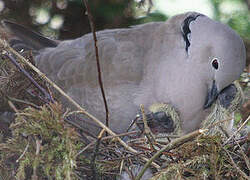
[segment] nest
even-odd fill
[[[206,133],[210,130],[197,131],[182,137],[177,136],[180,133],[175,134],[156,136],[147,131],[136,129],[127,133],[117,135],[121,138],[131,147],[137,151],[132,151],[125,147],[117,140],[118,136],[106,136],[103,130],[98,137],[89,137],[81,128],[68,123],[68,118],[73,113],[63,107],[60,103],[55,101],[54,90],[30,68],[25,65],[20,63],[21,68],[25,70],[53,99],[49,101],[47,96],[43,93],[20,71],[4,56],[0,62],[0,93],[0,111],[13,111],[15,114],[15,119],[0,123],[6,123],[11,131],[11,134],[7,132],[6,128],[1,130],[2,137],[0,143],[0,179],[7,179],[117,179],[124,179],[128,178],[132,179],[139,175],[144,179],[152,178],[153,179],[246,179],[250,168],[248,156],[250,152],[249,145],[249,134],[244,134],[236,136],[230,136],[230,141],[225,141],[224,132],[220,133]],[[215,105],[214,111],[207,121],[206,120],[203,127],[207,128],[217,123],[216,119],[224,113],[228,117],[229,112],[223,113],[226,110],[221,110],[218,105]],[[168,111],[170,116],[177,120],[174,122],[180,122],[178,115],[171,106],[164,106],[164,110]],[[29,53],[24,55],[32,62],[32,55]],[[177,123],[175,132],[179,132],[180,127]],[[145,159],[151,160],[145,165]],[[142,169],[146,170],[144,176],[142,172]],[[147,170],[143,167],[147,165]],[[239,97],[237,102],[241,101]]]

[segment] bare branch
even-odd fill
[[[241,123],[243,124],[237,129],[238,130],[234,132],[232,136],[230,136],[227,140],[223,145],[223,146],[227,144],[234,136],[238,134],[241,129],[247,124],[250,119],[250,116],[248,116],[248,118],[243,122],[245,123]]]
[[[177,146],[178,146],[190,140],[203,133],[205,133],[203,132],[208,130],[197,130],[195,131],[194,131],[181,137],[174,140],[167,145],[165,146],[161,149],[155,154],[151,157],[149,161],[146,162],[148,163],[146,163],[141,171],[135,179],[135,180],[139,180],[143,175],[152,162],[158,157],[165,151],[169,151]]]
[[[37,87],[37,88],[45,97],[45,99],[46,103],[53,102],[54,102],[54,101],[51,95],[43,88],[30,76],[28,72],[24,70],[25,69],[21,67],[20,64],[18,64],[14,57],[13,58],[11,54],[10,56],[7,52],[4,56],[10,60],[17,68],[20,71],[26,76],[35,87]]]
[[[228,155],[231,162],[231,163],[237,171],[238,173],[242,175],[245,179],[250,180],[249,176],[248,176],[241,170],[240,169],[235,163],[232,157],[228,151],[227,149],[226,151],[226,149],[222,147],[223,149],[227,154]]]
[[[109,114],[108,105],[107,103],[105,94],[102,80],[102,76],[101,72],[99,56],[97,42],[96,32],[95,25],[93,19],[93,17],[91,13],[90,9],[86,0],[83,0],[84,3],[87,10],[87,13],[90,25],[94,40],[95,49],[96,59],[98,74],[98,79],[102,95],[104,103],[106,114],[106,126],[109,127]]]

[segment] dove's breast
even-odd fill
[[[110,113],[111,123],[111,127],[119,132],[124,131],[128,126],[128,122],[135,118],[139,106],[133,102],[140,90],[139,86],[143,77],[145,49],[149,49],[147,42],[149,36],[145,34],[151,32],[144,32],[151,30],[151,24],[147,24],[148,28],[141,26],[130,29],[110,30],[102,31],[97,33],[99,58],[103,82]],[[96,117],[104,121],[105,117],[104,105],[98,81],[98,75],[94,42],[91,33],[75,40],[65,41],[61,42],[56,48],[47,48],[41,51],[36,57],[37,66],[54,81],[62,87],[64,91]],[[135,33],[141,33],[140,37]],[[144,35],[144,39],[139,39],[143,37]]]

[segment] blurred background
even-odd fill
[[[197,11],[205,14],[212,18],[223,22],[229,25],[239,33],[245,40],[250,41],[250,0],[194,0],[190,1],[184,0],[89,0],[89,4],[96,26],[97,30],[112,28],[128,27],[132,25],[153,21],[163,21],[176,14],[188,11]],[[83,5],[82,0],[0,0],[0,19],[9,19],[29,27],[46,35],[52,38],[61,39],[66,39],[75,38],[87,33],[90,32],[89,24],[84,5]]]

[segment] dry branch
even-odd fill
[[[155,154],[150,159],[144,166],[140,173],[138,175],[135,180],[139,180],[143,175],[152,162],[158,157],[165,151],[169,151],[177,146],[178,146],[196,137],[201,134],[202,134],[206,131],[208,130],[197,130],[195,131],[190,133],[174,140],[167,145],[165,146],[161,149]]]
[[[95,48],[96,61],[97,65],[98,75],[98,79],[102,95],[104,103],[106,114],[106,126],[109,127],[109,113],[108,106],[107,102],[103,85],[101,70],[99,57],[97,41],[96,32],[96,30],[92,14],[91,13],[90,9],[86,0],[83,0],[84,3],[87,10],[87,13],[91,29],[93,36]]]
[[[247,124],[250,119],[250,116],[248,116],[248,117],[241,125],[237,130],[237,131],[234,132],[233,135],[230,136],[223,145],[225,145],[234,137],[236,136],[234,135],[237,135],[243,127]]]

